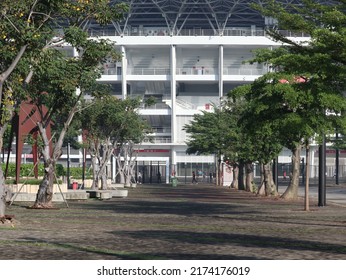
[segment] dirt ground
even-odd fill
[[[115,198],[107,200],[68,201],[69,207],[64,204],[55,204],[56,209],[48,210],[36,210],[26,208],[31,204],[16,202],[7,209],[7,214],[15,217],[15,227],[0,227],[0,260],[39,260],[43,259],[62,260],[97,260],[118,259],[139,260],[168,259],[179,260],[184,259],[203,260],[231,259],[243,260],[250,259],[273,260],[278,259],[289,260],[296,259],[327,260],[346,259],[346,208],[334,205],[319,208],[316,201],[311,201],[311,212],[304,211],[304,201],[286,201],[276,198],[264,198],[248,193],[227,188],[199,184],[174,187],[167,185],[142,185],[130,190],[127,198]]]

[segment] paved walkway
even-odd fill
[[[326,187],[326,203],[327,205],[332,204],[336,204],[342,206],[343,204],[346,208],[346,183],[344,183],[337,185],[333,182],[327,182]],[[314,200],[318,200],[319,196],[319,189],[318,182],[311,182],[309,188],[309,195],[310,199]],[[281,180],[279,186],[279,192],[282,193],[286,190],[289,181],[285,181]],[[305,185],[300,184],[298,192],[299,196],[304,197],[305,195]]]
[[[303,211],[304,200],[286,202],[280,199],[262,198],[252,194],[227,188],[199,184],[197,185],[184,185],[174,188],[169,185],[142,185],[129,191],[128,198],[105,200],[69,201],[69,209],[63,204],[57,204],[54,210],[37,210],[27,209],[25,204],[17,202],[6,210],[8,215],[15,215],[17,225],[13,228],[0,227],[0,259],[96,259],[242,259],[346,259],[346,207],[330,204],[325,207],[317,207],[317,202],[311,199],[311,212]]]

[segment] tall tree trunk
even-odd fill
[[[10,201],[12,196],[12,193],[10,189],[5,185],[5,181],[2,168],[0,168],[0,219],[4,217],[5,216],[6,208],[6,203]]]
[[[55,166],[57,161],[60,157],[62,153],[62,147],[64,138],[72,120],[77,110],[77,106],[78,102],[76,102],[75,107],[72,108],[65,123],[63,128],[60,133],[59,137],[51,151],[50,145],[51,139],[48,138],[46,127],[47,123],[39,122],[37,124],[43,143],[43,148],[41,152],[43,157],[45,172],[43,179],[39,187],[35,202],[32,208],[52,208],[53,190],[53,185],[55,177]],[[46,118],[41,115],[42,120],[48,119],[49,121],[50,117]]]
[[[239,167],[239,173],[238,178],[239,176],[239,182],[238,189],[241,190],[245,190],[245,181],[244,170],[245,164],[242,162],[240,162]]]
[[[130,169],[130,167],[127,159],[123,160],[125,161],[125,165],[123,170],[124,170],[125,181],[125,185],[126,187],[130,187],[131,185]]]
[[[265,171],[264,164],[262,163],[260,163],[260,169],[261,177],[261,181],[258,189],[257,192],[258,195],[263,195],[264,197],[265,193]]]
[[[117,173],[119,176],[120,177],[119,180],[121,184],[125,184],[125,178],[124,171],[121,159],[121,157],[120,153],[116,156],[117,172]]]
[[[134,143],[131,141],[129,141],[128,144],[127,149],[128,147],[128,151],[127,153],[129,161],[128,164],[128,176],[130,183],[130,184],[137,181],[135,179],[134,176],[134,169],[135,169],[138,152],[136,150],[135,152]]]
[[[93,139],[93,137],[88,137],[88,152],[90,156],[91,160],[92,171],[93,179],[91,187],[92,190],[97,190],[99,187],[99,172],[98,174],[99,167],[100,149],[100,145],[99,141]]]
[[[53,192],[54,174],[55,170],[55,166],[54,162],[50,161],[44,162],[44,176],[39,186],[38,192],[36,196],[36,200],[32,208],[52,208]]]
[[[272,168],[271,163],[266,163],[268,164],[264,164],[264,176],[265,190],[265,194],[266,196],[275,195],[277,194],[276,187],[276,186],[273,179]]]
[[[100,164],[97,177],[98,178],[101,180],[101,189],[104,190],[108,189],[107,177],[106,170],[107,160],[106,158],[102,158],[101,160],[100,158]]]
[[[253,166],[252,162],[247,162],[245,165],[246,179],[246,183],[245,190],[249,192],[253,192],[254,188],[254,177]]]
[[[102,172],[101,177],[100,175],[101,181],[101,188],[102,190],[106,190],[108,189],[107,176],[106,172]]]
[[[91,155],[91,162],[92,166],[93,178],[91,189],[93,190],[97,190],[99,188],[99,184],[98,169],[97,157],[93,154],[89,154]]]
[[[0,218],[5,216],[6,208],[6,202],[10,201],[12,195],[12,191],[5,185],[5,180],[3,171],[1,167],[0,168]],[[9,123],[10,123],[14,115],[14,109],[16,109],[12,106],[3,106],[2,111],[8,110],[7,111],[10,116],[11,116],[9,120],[2,125],[0,125],[0,151],[1,151],[3,147],[4,135]],[[0,83],[0,101],[3,101],[2,96],[3,87],[3,83],[6,79],[8,74],[4,74],[4,72],[1,76]]]
[[[4,217],[5,216],[6,208],[6,199],[7,193],[5,185],[5,180],[2,168],[0,168],[0,218]],[[0,131],[0,152],[3,146],[3,131],[5,130],[3,126]]]
[[[22,58],[27,48],[27,45],[23,45],[19,50],[16,56],[6,70],[0,73],[0,102],[4,101],[3,97],[4,85],[6,81],[11,74],[15,69]],[[11,196],[11,192],[9,188],[5,186],[5,180],[2,168],[0,168],[0,218],[5,216],[6,208],[6,202]],[[4,134],[8,124],[10,123],[14,114],[14,106],[6,106],[2,105],[2,114],[6,109],[9,116],[12,116],[7,120],[1,118],[0,135],[0,152],[3,147],[3,140]]]
[[[239,167],[237,163],[236,163],[234,164],[233,165],[233,180],[231,184],[231,187],[235,189],[238,189],[239,187],[239,183],[238,185],[239,179]]]
[[[125,177],[125,185],[126,187],[130,187],[131,186],[132,170],[132,168],[133,170],[131,161],[132,159],[132,145],[130,142],[123,145],[122,144],[123,158],[124,156],[123,166],[122,170],[124,171],[123,173]]]
[[[221,160],[221,155],[219,152],[217,155],[216,172],[216,184],[217,186],[221,186],[222,184],[223,179],[222,177],[223,173],[222,175],[221,165],[222,167]]]
[[[131,182],[130,167],[128,166],[126,166],[125,171],[125,186],[129,187],[131,186]]]
[[[301,145],[297,145],[292,151],[292,174],[290,174],[290,183],[288,187],[282,196],[282,198],[287,199],[297,199],[298,197],[299,178],[300,168],[300,163]]]
[[[120,182],[121,184],[125,184],[125,176],[123,170],[121,170],[121,172],[119,174],[120,178]]]
[[[98,177],[101,178],[101,189],[104,190],[108,189],[107,174],[107,165],[109,161],[110,161],[113,154],[114,149],[114,145],[108,144],[110,143],[110,139],[107,139],[104,145],[102,145],[103,149],[103,153],[102,158],[99,159],[100,165],[100,167],[98,171],[99,174]]]
[[[50,139],[48,139],[46,128],[44,127],[42,123],[38,123],[40,134],[42,138],[43,144],[43,148],[41,152],[43,157],[44,165],[44,176],[41,182],[37,193],[35,202],[32,208],[51,208],[52,206],[53,193],[53,189],[55,166],[55,161],[53,158],[52,153],[50,147]]]
[[[0,167],[0,218],[3,218],[5,216],[6,208],[6,196],[5,185],[3,173],[2,169]]]

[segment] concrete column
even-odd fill
[[[176,47],[175,45],[171,45],[171,65],[170,69],[171,75],[171,103],[172,101],[171,108],[171,140],[172,144],[174,144],[176,139]]]
[[[170,54],[171,65],[170,69],[171,73],[171,144],[172,142],[171,151],[171,165],[173,169],[176,163],[176,154],[174,145],[176,141],[177,126],[176,113],[176,47],[175,45],[171,45]],[[171,169],[169,174],[173,173]]]
[[[170,163],[169,159],[166,159],[166,184],[168,184],[169,183],[170,169],[169,170]]]
[[[126,50],[124,46],[121,46],[121,50],[122,58],[121,62],[122,68],[122,78],[121,76],[122,82],[122,98],[125,99],[127,98],[127,78],[126,80],[127,74],[127,61]]]
[[[219,97],[221,98],[223,95],[223,76],[224,60],[223,55],[224,57],[224,50],[223,45],[220,45],[219,48]]]

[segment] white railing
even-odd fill
[[[152,127],[151,129],[152,133],[171,133],[171,127]]]
[[[153,137],[150,139],[144,139],[143,143],[171,143],[171,137],[169,136],[167,137]]]
[[[133,75],[169,75],[170,73],[170,69],[164,68],[132,68],[128,69],[128,74]]]
[[[220,32],[215,30],[209,29],[202,29],[198,28],[194,29],[183,29],[178,32],[176,29],[172,34],[167,30],[161,30],[158,32],[152,32],[151,28],[148,27],[143,30],[138,30],[138,32],[133,32],[127,31],[121,34],[113,28],[97,29],[88,29],[89,36],[93,37],[104,36],[264,36],[265,32],[263,29],[239,28],[232,28],[226,29]]]
[[[106,68],[108,69],[104,69],[103,74],[106,75],[117,75],[117,71],[116,68]]]
[[[234,67],[230,68],[224,68],[223,73],[225,75],[263,75],[269,71],[265,68],[262,69],[258,68],[241,68]],[[205,67],[203,68],[194,68],[176,68],[176,75],[218,75],[218,69]],[[170,75],[170,69],[154,68],[136,68],[134,69],[129,69],[128,74],[133,75]],[[110,68],[104,70],[103,75],[122,75],[119,73],[117,73],[116,68]]]
[[[140,105],[140,109],[146,109],[150,110],[155,109],[153,110],[158,109],[170,109],[170,108],[167,104],[163,103],[158,103],[148,106],[147,107],[144,103]]]
[[[182,68],[177,68],[176,70],[176,74],[179,75],[214,75],[218,73],[218,72],[217,68],[215,68],[205,66],[203,67]]]
[[[262,75],[268,72],[268,70],[266,69],[247,68],[224,68],[223,73],[225,75],[256,75],[254,76]]]
[[[150,28],[146,28],[149,30],[145,30],[138,32],[133,32],[127,31],[122,34],[112,28],[107,28],[103,29],[89,29],[88,32],[89,36],[93,37],[104,36],[266,36],[266,30],[257,28],[256,29],[246,28],[232,28],[226,29],[221,32],[216,31],[209,29],[198,29],[200,28],[192,29],[182,29],[178,34],[176,31],[171,34],[167,30],[163,30],[163,32],[149,32]],[[287,37],[311,37],[307,34],[302,32],[295,32],[284,30],[279,30],[278,32],[283,35]]]

